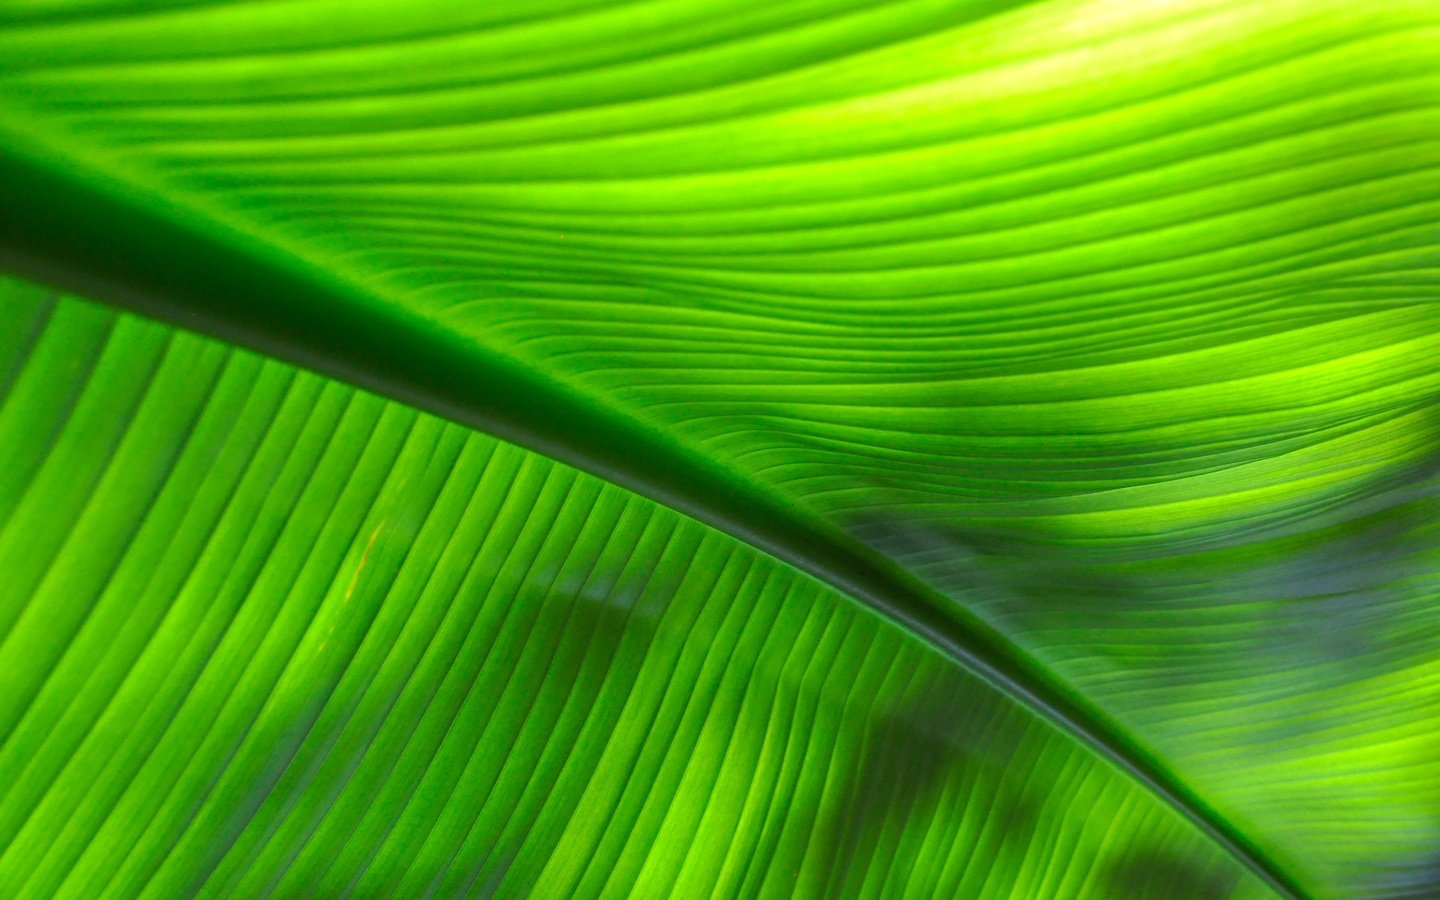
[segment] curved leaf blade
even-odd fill
[[[0,670],[6,677],[0,736],[0,832],[0,890],[12,895],[119,896],[340,894],[747,895],[1169,896],[1179,878],[1207,897],[1264,896],[1261,885],[1207,837],[1125,775],[900,629],[791,568],[663,507],[542,457],[314,375],[154,323],[12,282],[0,286],[6,389],[0,396],[0,440],[21,464],[1,493],[0,557],[14,568],[0,595]]]
[[[1290,878],[1253,839],[1220,815],[1092,703],[1053,678],[988,624],[833,526],[729,473],[670,436],[553,381],[511,357],[489,353],[426,321],[396,310],[342,270],[328,271],[266,242],[212,210],[194,208],[189,198],[138,190],[145,180],[116,174],[19,131],[9,134],[10,154],[0,156],[0,199],[28,214],[0,223],[0,261],[53,283],[93,290],[109,300],[225,336],[319,368],[575,463],[727,531],[873,606],[995,685],[1050,718],[1164,798],[1273,886],[1296,894]]]
[[[924,578],[968,635],[993,626],[1145,745],[1211,806],[1316,891],[1422,894],[1433,885],[1440,821],[1432,745],[1435,565],[1429,528],[1437,125],[1433,3],[1195,3],[894,4],[885,6],[740,4],[717,26],[713,4],[564,5],[476,12],[435,4],[402,19],[378,4],[337,33],[303,26],[336,19],[331,4],[222,5],[142,16],[50,16],[37,4],[4,35],[5,95],[40,132],[171,198],[192,198],[326,272],[343,271],[392,303],[659,434],[691,456]]]

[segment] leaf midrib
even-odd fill
[[[1053,677],[1002,634],[847,534],[760,489],[656,428],[594,401],[509,356],[501,355],[375,295],[371,290],[157,189],[14,128],[0,127],[0,268],[273,356],[485,432],[589,472],[710,525],[808,574],[884,616],[1096,751],[1167,802],[1283,896],[1305,896],[1293,876],[1151,756],[1110,717]]]

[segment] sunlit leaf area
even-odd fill
[[[958,898],[962,900],[1223,900],[1440,897],[1440,0],[0,0],[0,898]]]

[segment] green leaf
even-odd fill
[[[1130,778],[891,623],[782,563],[650,501],[540,456],[312,374],[136,317],[13,283],[4,285],[0,324],[6,356],[0,439],[9,452],[0,535],[3,699],[0,889],[6,896],[440,895],[745,895],[1168,896],[1179,877],[1203,897],[1264,896],[1261,886],[1218,846]]]
[[[410,410],[76,299],[46,305],[12,286],[0,441],[6,775],[25,765],[52,774],[8,778],[0,875],[42,895],[63,883],[77,891],[781,892],[785,867],[806,893],[1157,896],[1254,889],[1241,864],[1284,892],[1424,897],[1440,888],[1440,547],[1436,547],[1437,245],[1440,244],[1440,8],[1432,1],[10,3],[0,16],[0,266],[301,364],[592,472],[582,475]],[[452,613],[490,622],[455,706],[452,744],[403,754],[428,705],[404,711],[410,668],[442,680],[450,664],[428,637],[401,653],[403,624]],[[485,483],[484,465],[457,497],[492,497],[494,543],[444,555],[469,513],[447,504],[448,459],[483,452],[545,475]],[[666,746],[690,762],[638,768],[653,718],[676,695],[706,718]],[[708,557],[618,525],[624,508],[667,535],[693,533]],[[857,645],[786,617],[847,623]],[[589,806],[582,781],[613,782],[613,801]],[[710,670],[757,673],[760,695]],[[252,381],[226,383],[233,365],[265,368]]]

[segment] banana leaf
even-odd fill
[[[0,412],[0,896],[405,896],[1428,897],[1440,892],[1440,590],[1436,448],[1440,435],[1440,4],[1177,0],[629,0],[146,2],[11,0],[0,10]]]

